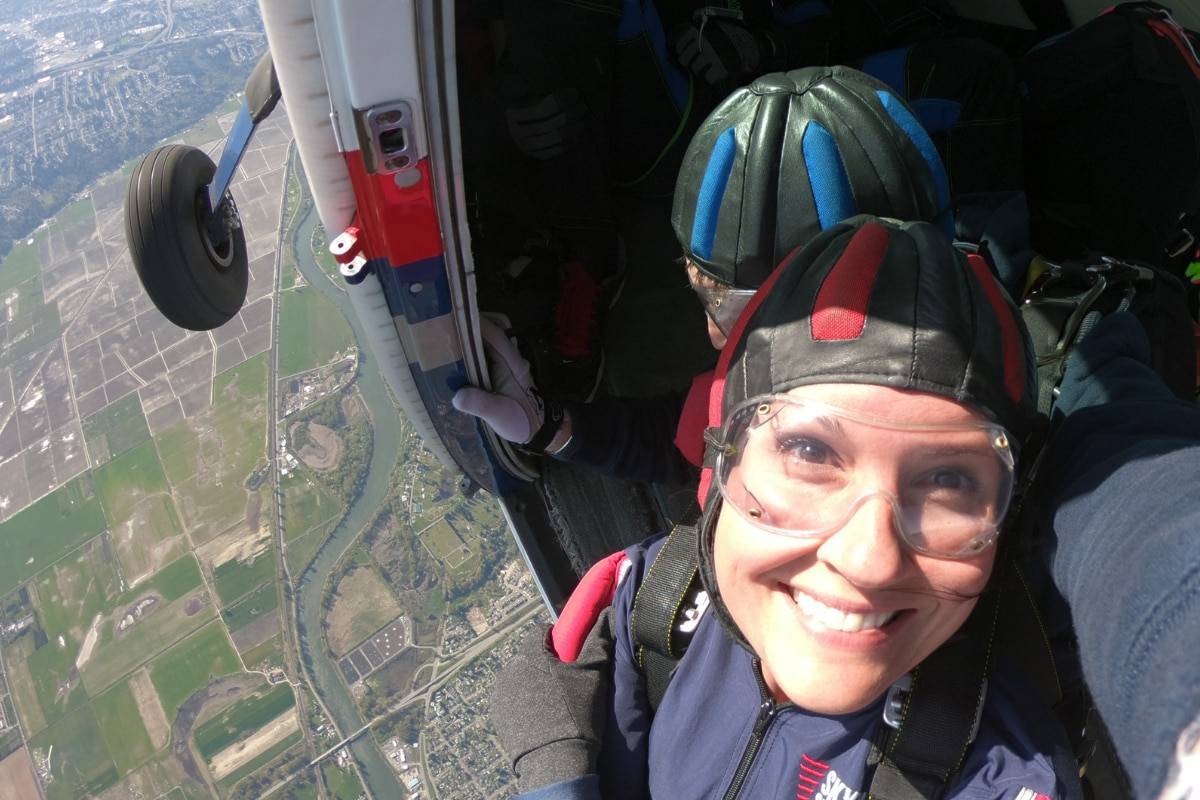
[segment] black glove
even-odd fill
[[[521,154],[540,160],[546,160],[564,154],[583,132],[587,111],[576,89],[566,88],[528,101],[510,105],[505,110],[509,133]]]
[[[738,21],[710,18],[701,23],[690,23],[676,27],[671,34],[673,48],[680,66],[713,87],[731,87],[751,75],[758,74],[773,54],[769,38],[748,28]]]
[[[522,792],[595,773],[604,728],[613,646],[610,608],[605,608],[589,633],[577,660],[572,663],[563,663],[547,645],[548,627],[539,626],[525,635],[514,658],[500,671],[491,697],[491,720],[502,747],[511,760]]]

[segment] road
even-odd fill
[[[354,741],[365,732],[388,716],[419,699],[427,698],[440,689],[459,671],[496,644],[513,630],[527,622],[543,607],[540,598],[534,598],[522,605],[499,626],[492,629],[486,634],[480,637],[466,649],[452,658],[444,672],[437,674],[437,670],[444,667],[440,664],[435,665],[435,680],[419,689],[414,690],[345,738],[314,759],[309,766],[316,766],[319,762],[333,754],[342,747]]]

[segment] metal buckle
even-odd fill
[[[906,698],[911,690],[912,682],[911,674],[907,673],[898,679],[888,690],[883,708],[882,715],[884,723],[895,730],[899,730],[903,721],[903,711]]]

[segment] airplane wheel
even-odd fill
[[[203,151],[191,146],[169,145],[152,150],[139,162],[130,179],[125,206],[127,240],[133,262],[142,284],[156,307],[171,321],[180,327],[200,331],[217,328],[238,313],[244,301],[248,284],[248,263],[244,232],[230,196],[223,205],[226,213],[224,241],[216,241],[210,232],[207,187],[215,172],[215,164]]]

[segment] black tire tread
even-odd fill
[[[236,315],[244,300],[248,281],[247,255],[243,231],[239,228],[233,232],[234,260],[229,273],[219,273],[214,269],[197,230],[186,228],[192,224],[185,208],[181,214],[177,204],[191,200],[211,179],[216,167],[202,150],[184,145],[168,145],[151,151],[139,162],[130,179],[126,197],[126,234],[135,268],[144,287],[158,309],[176,325],[193,330],[209,330],[220,326]]]

